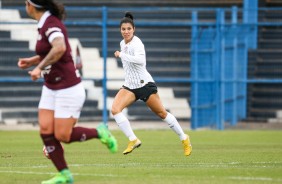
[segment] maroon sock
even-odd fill
[[[84,141],[94,138],[98,138],[98,134],[97,130],[92,128],[93,129],[89,128],[79,127],[74,127],[71,134],[69,143],[79,141],[81,142]]]
[[[41,137],[46,148],[48,152],[50,158],[57,169],[59,171],[63,170],[68,168],[64,157],[64,151],[61,144],[54,136],[54,134],[41,134]]]

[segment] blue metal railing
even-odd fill
[[[247,98],[246,93],[246,82],[239,83],[238,80],[247,81],[247,57],[248,49],[247,38],[252,34],[251,29],[252,25],[247,27],[239,25],[237,21],[237,15],[238,9],[235,7],[232,8],[231,24],[225,24],[225,11],[219,8],[217,11],[216,25],[203,29],[199,26],[193,26],[192,31],[192,42],[191,46],[192,58],[192,96],[191,100],[192,108],[192,128],[195,129],[199,127],[208,126],[216,127],[218,129],[224,129],[224,123],[229,120],[234,126],[238,120],[246,117],[246,102]],[[196,25],[197,22],[197,12],[193,12],[193,20]],[[208,82],[199,81],[201,79],[213,79]]]

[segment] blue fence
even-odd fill
[[[207,126],[214,127],[218,129],[224,129],[224,123],[229,122],[234,125],[241,119],[246,117],[246,102],[247,98],[246,93],[246,82],[242,82],[247,80],[247,69],[248,39],[253,32],[250,26],[240,25],[237,21],[237,14],[238,10],[235,6],[231,11],[231,24],[225,24],[225,13],[222,9],[218,9],[216,14],[217,14],[216,24],[207,28],[203,28],[195,24],[192,29],[192,43],[191,48],[192,60],[191,64],[192,94],[191,102],[192,106],[192,128],[194,129]],[[193,22],[197,24],[197,12],[193,12]]]

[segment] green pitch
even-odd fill
[[[75,143],[68,145],[64,145],[66,157],[71,171],[73,172],[76,184],[227,184],[231,183],[260,184],[265,184],[282,183],[282,131],[241,131],[237,130],[231,131],[193,131],[189,132],[193,146],[193,151],[191,157],[185,157],[183,154],[182,146],[176,135],[171,130],[138,130],[136,133],[143,143],[141,147],[135,150],[130,155],[122,155],[122,151],[126,147],[127,141],[120,131],[117,130],[113,132],[119,142],[119,152],[116,154],[112,154],[97,140],[93,140],[83,143]],[[42,151],[42,144],[37,131],[0,131],[0,184],[38,184],[43,180],[48,179],[57,172],[50,161],[43,156]]]

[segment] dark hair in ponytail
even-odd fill
[[[37,5],[42,6],[42,8],[36,7],[35,8],[40,11],[41,10],[49,10],[52,15],[55,16],[61,20],[65,19],[66,15],[64,5],[60,3],[53,0],[29,0],[32,2]]]
[[[122,19],[120,23],[120,27],[123,23],[129,23],[134,27],[135,27],[133,19],[134,19],[132,13],[130,12],[126,12],[124,17]]]

